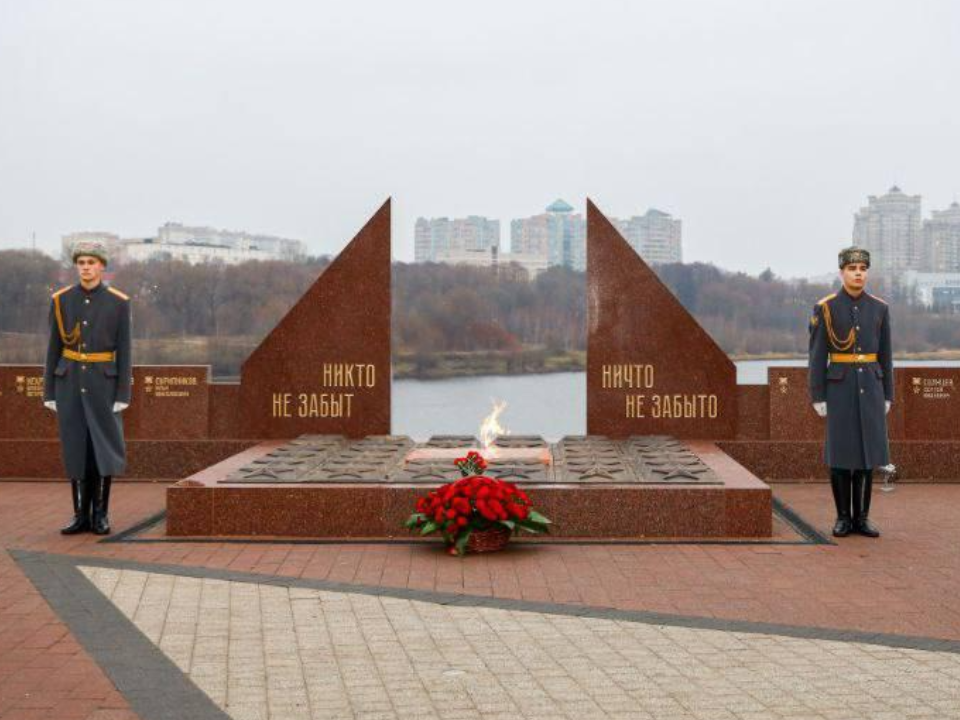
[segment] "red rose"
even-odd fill
[[[461,516],[456,519],[457,526],[461,527],[466,526],[468,522],[467,518],[463,516]]]
[[[456,497],[452,502],[452,506],[456,511],[458,513],[462,515],[466,515],[471,512],[471,508],[470,503],[465,499],[460,497]]]
[[[490,507],[486,501],[482,500],[478,500],[476,505],[477,509],[484,518],[491,521],[497,521],[499,518],[498,514]]]

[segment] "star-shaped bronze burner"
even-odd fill
[[[569,472],[578,474],[577,479],[581,481],[600,480],[615,481],[622,478],[617,476],[625,473],[625,468],[594,463],[584,468],[580,468],[568,466]]]
[[[682,464],[669,464],[650,468],[651,475],[666,482],[680,480],[684,480],[699,481],[703,475],[707,473],[709,469],[704,466],[698,467]]]

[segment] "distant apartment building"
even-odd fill
[[[415,262],[450,262],[449,258],[461,253],[480,252],[487,252],[500,246],[500,221],[480,216],[470,216],[463,218],[418,218],[415,225]]]
[[[924,264],[925,258],[921,212],[921,195],[906,195],[900,188],[895,185],[883,196],[868,196],[868,205],[860,209],[855,215],[853,233],[853,243],[871,251],[871,268],[878,273],[898,274],[910,270],[920,270]]]
[[[306,255],[306,246],[302,241],[267,235],[217,229],[205,226],[185,226],[179,223],[168,222],[159,228],[156,237],[140,238],[122,238],[112,233],[94,232],[79,232],[62,236],[64,258],[69,261],[70,249],[78,239],[99,239],[107,244],[112,264],[159,259],[177,260],[193,264],[216,262],[232,265],[254,260],[295,260]]]
[[[682,262],[682,221],[674,218],[668,213],[652,208],[645,215],[622,219],[610,218],[612,222],[638,254],[649,264],[674,263]]]
[[[560,198],[547,207],[544,213],[527,218],[511,220],[511,253],[545,259],[546,266],[562,266],[583,271],[586,267],[586,224],[582,215],[573,213],[574,208]]]
[[[498,244],[485,249],[465,250],[444,250],[438,252],[434,261],[445,264],[475,267],[490,267],[505,271],[511,268],[519,268],[519,272],[528,280],[534,278],[548,267],[545,256],[501,252]]]
[[[923,234],[924,256],[923,269],[931,273],[960,273],[960,203],[954,202],[945,210],[932,212],[931,217],[923,222]]]
[[[206,226],[186,226],[179,223],[168,222],[158,229],[156,243],[163,245],[173,245],[190,244],[229,248],[251,254],[251,260],[256,255],[264,253],[272,259],[285,260],[295,260],[306,255],[306,247],[303,241],[269,235],[241,231],[221,230]]]
[[[906,271],[901,278],[903,286],[912,294],[915,301],[927,307],[937,311],[960,311],[960,272],[928,272]]]
[[[272,253],[253,247],[243,245],[234,247],[197,241],[177,242],[161,242],[155,238],[132,238],[121,241],[118,253],[118,264],[156,260],[171,260],[185,262],[189,264],[220,263],[227,265],[234,265],[256,260],[261,261],[283,259]]]

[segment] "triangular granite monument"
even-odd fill
[[[351,437],[390,434],[391,362],[391,221],[389,198],[241,366],[240,406],[244,438],[294,438],[302,434],[340,434]]]
[[[587,356],[587,433],[617,438],[635,435],[670,435],[682,438],[722,439],[734,437],[736,425],[736,370],[734,364],[603,214],[588,199],[587,234],[588,351]]]

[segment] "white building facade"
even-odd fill
[[[921,208],[921,195],[906,195],[900,188],[895,185],[883,196],[868,196],[868,205],[863,207],[855,214],[852,243],[871,251],[871,268],[876,272],[893,276],[909,270],[922,270],[924,259]]]
[[[469,216],[464,218],[418,218],[415,225],[415,262],[449,262],[443,258],[474,251],[487,252],[500,246],[500,221],[480,216]]]
[[[625,220],[619,219],[610,219],[636,252],[649,264],[676,263],[682,262],[682,222],[665,212],[652,208],[643,216],[635,216]]]

